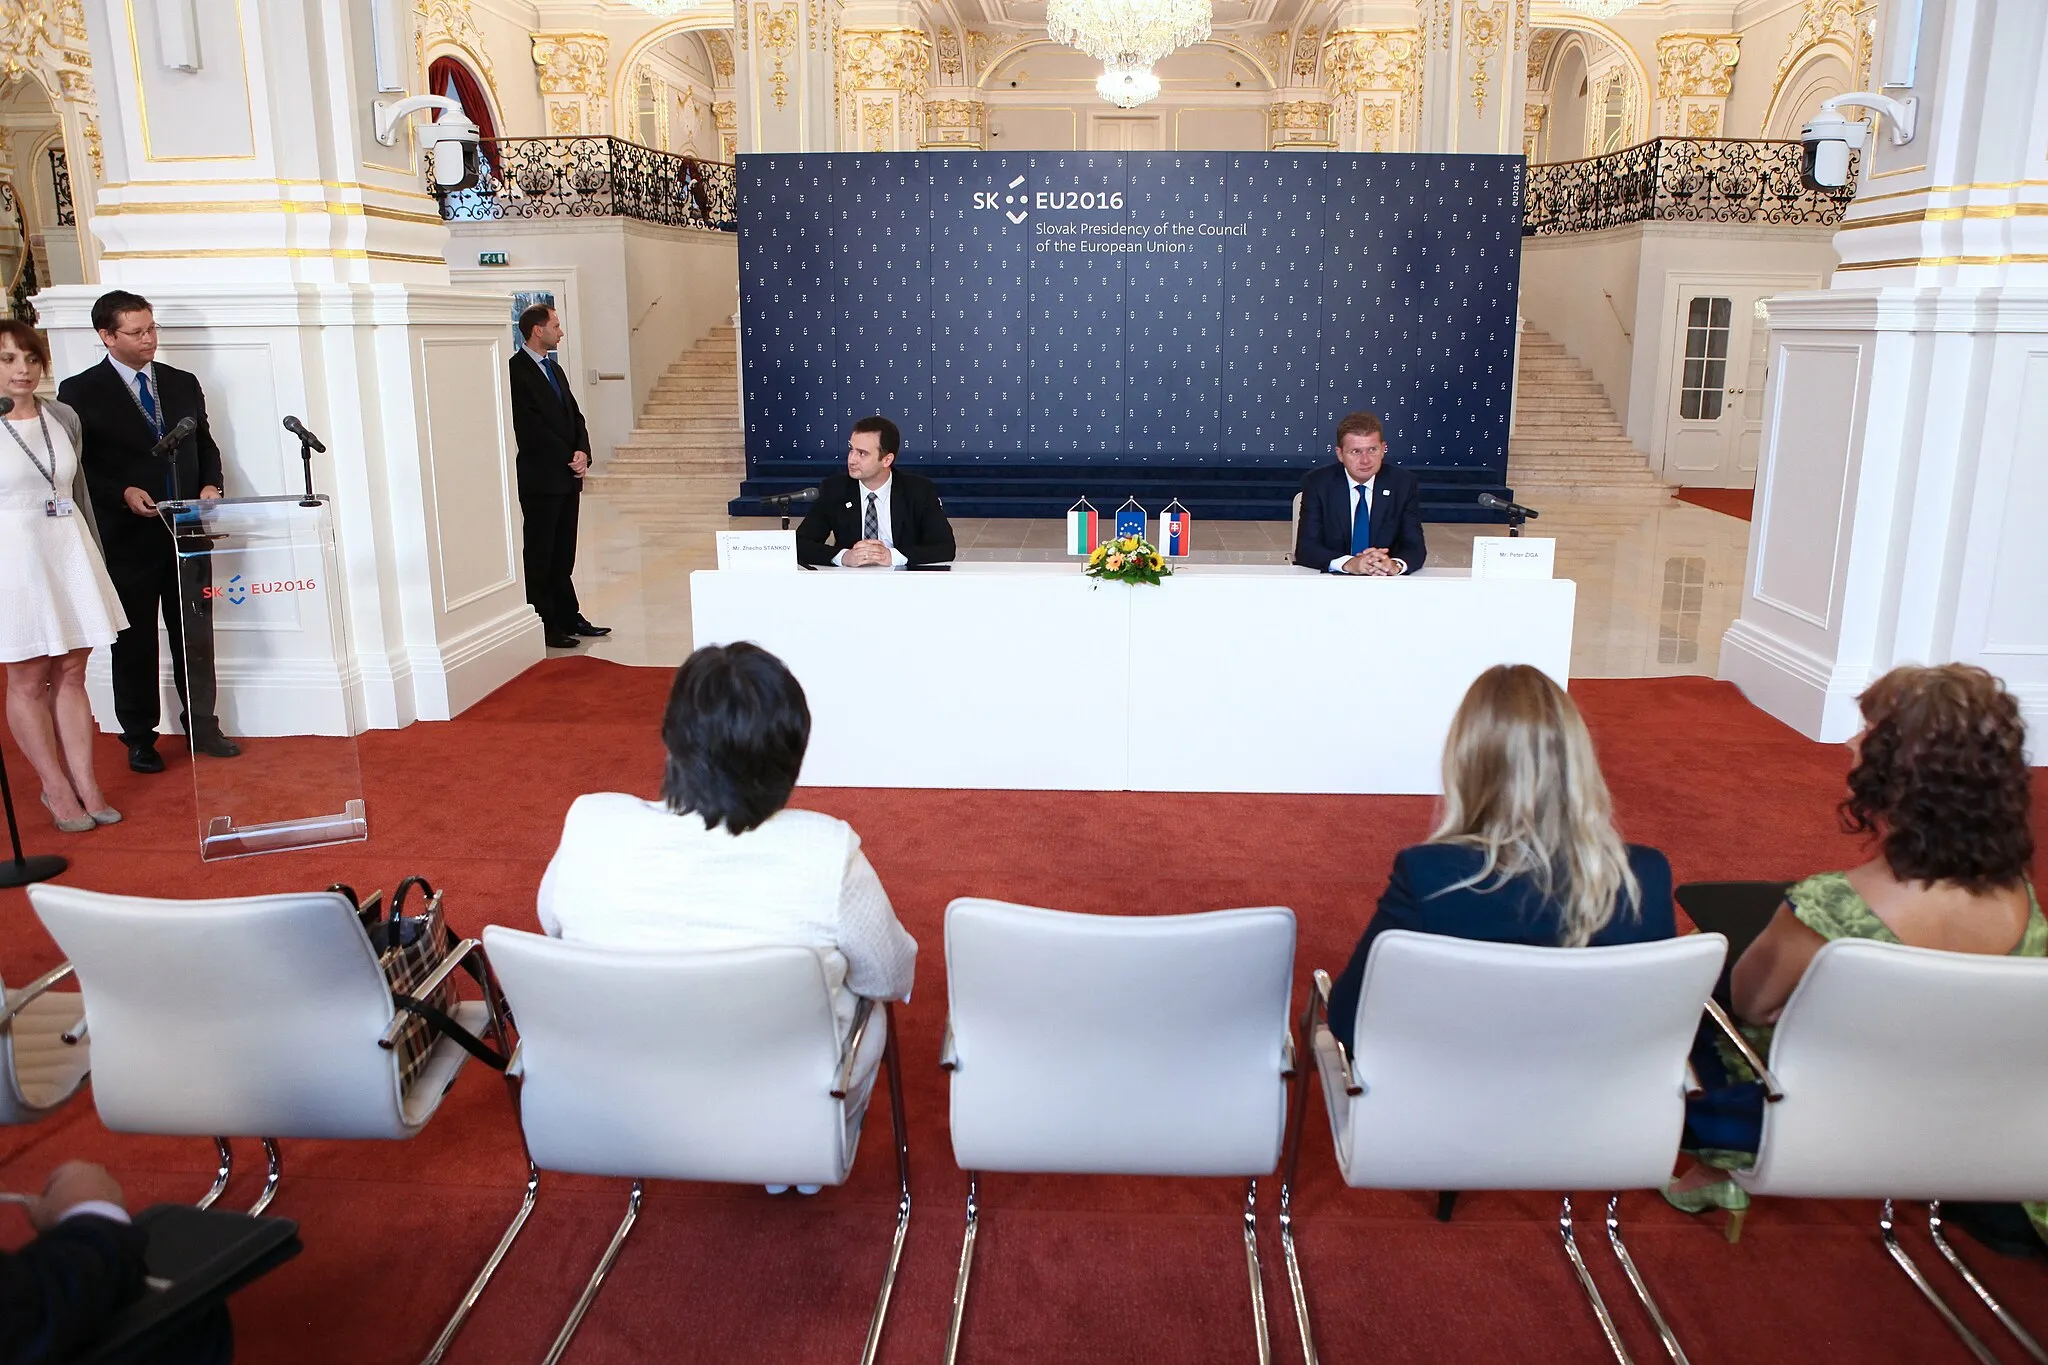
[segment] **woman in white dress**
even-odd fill
[[[85,671],[92,648],[109,644],[128,623],[103,561],[79,463],[80,423],[69,406],[35,396],[49,369],[48,345],[35,329],[18,320],[0,320],[0,391],[14,402],[0,438],[0,580],[9,586],[0,610],[0,660],[6,664],[8,721],[11,732],[42,781],[42,800],[60,831],[80,832],[121,820],[98,786],[93,759],[95,728],[85,688]]]

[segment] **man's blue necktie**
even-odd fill
[[[136,384],[138,400],[152,427],[160,433],[163,431],[163,424],[156,400],[152,392],[147,371],[139,371],[136,375]]]
[[[564,380],[555,357],[550,353],[546,359],[546,369],[551,383],[565,407],[569,404]]]
[[[1351,540],[1351,554],[1357,555],[1370,547],[1371,485],[1360,485],[1357,494],[1357,505],[1354,513]]]

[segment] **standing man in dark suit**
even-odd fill
[[[90,319],[108,353],[106,360],[61,382],[57,398],[78,412],[82,430],[81,463],[104,548],[107,568],[129,622],[110,648],[116,715],[132,771],[158,773],[165,767],[156,747],[161,705],[156,624],[161,612],[186,733],[194,752],[227,759],[241,751],[221,730],[216,711],[211,605],[201,595],[207,581],[204,559],[180,565],[171,532],[158,514],[157,501],[222,497],[222,456],[208,426],[204,395],[195,375],[155,361],[159,335],[148,300],[118,289],[96,299]],[[153,453],[165,434],[189,417],[197,426],[165,457]]]
[[[1413,473],[1384,463],[1387,447],[1380,418],[1369,412],[1354,412],[1341,419],[1336,431],[1336,463],[1313,470],[1303,479],[1301,511],[1293,556],[1295,564],[1321,571],[1368,576],[1400,576],[1423,568],[1426,557],[1418,479]]]
[[[819,494],[796,533],[799,562],[811,565],[836,564],[843,567],[894,567],[950,562],[956,555],[955,538],[934,483],[918,475],[894,469],[901,438],[896,424],[882,416],[869,416],[854,423],[849,438],[846,475],[834,474],[820,481]]]
[[[572,580],[582,482],[590,463],[588,430],[569,383],[552,353],[565,335],[558,313],[544,303],[524,309],[517,322],[523,345],[510,361],[510,390],[517,451],[516,468],[524,526],[524,564],[528,600],[543,623],[547,648],[574,648],[582,637],[603,637],[610,629],[594,625],[582,615]]]

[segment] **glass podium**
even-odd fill
[[[175,539],[185,651],[187,730],[194,740],[193,765],[201,858],[208,861],[367,839],[368,829],[356,738],[362,728],[328,498],[280,496],[158,503]],[[202,746],[214,727],[240,753],[227,757],[207,753]]]

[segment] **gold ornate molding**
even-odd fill
[[[1534,88],[1543,79],[1543,71],[1565,30],[1546,28],[1537,30],[1532,37],[1528,46],[1526,72],[1528,84]]]
[[[737,114],[736,101],[718,101],[712,105],[712,115],[718,131],[719,159],[729,163],[735,161],[737,146]]]
[[[927,87],[933,47],[931,39],[921,30],[902,28],[841,30],[835,53],[834,78],[845,122],[864,151],[900,150],[898,143],[911,141],[918,102]]]
[[[430,52],[443,45],[458,49],[477,70],[495,98],[495,71],[488,43],[475,21],[468,0],[417,0],[414,7],[416,63],[423,78]]]
[[[1731,33],[1672,32],[1659,37],[1656,44],[1658,63],[1658,98],[1668,100],[1693,97],[1726,98],[1732,90],[1733,74],[1739,60],[1740,35]]]
[[[1303,27],[1295,41],[1289,74],[1296,80],[1303,82],[1312,81],[1316,76],[1319,51],[1318,40],[1321,31],[1314,25]]]
[[[1478,0],[1462,0],[1461,33],[1465,57],[1470,60],[1472,67],[1470,78],[1475,114],[1483,117],[1491,82],[1491,64],[1507,38],[1511,20],[1518,20],[1522,7],[1520,0],[1495,0],[1484,5]]]
[[[1547,103],[1540,101],[1525,101],[1522,145],[1524,157],[1532,163],[1539,160],[1541,134],[1548,110]]]
[[[986,145],[986,105],[980,100],[949,98],[945,99],[928,99],[923,102],[924,131],[919,145],[929,148],[947,147],[981,149]]]
[[[963,75],[963,54],[961,40],[957,32],[949,27],[941,27],[938,32],[935,47],[938,72],[942,80],[949,79],[957,82]]]
[[[1418,118],[1425,36],[1420,28],[1345,28],[1331,33],[1324,43],[1323,67],[1332,96],[1336,100],[1335,117],[1352,150],[1395,151]]]
[[[581,31],[533,32],[530,44],[542,95],[574,95],[602,99],[607,89],[606,67],[609,41],[605,34]]]
[[[1328,100],[1281,100],[1270,106],[1268,112],[1269,150],[1281,150],[1291,148],[1335,148],[1334,107]]]
[[[789,80],[787,61],[797,48],[801,15],[796,3],[785,3],[771,10],[770,5],[756,1],[755,8],[760,47],[772,57],[774,65],[768,78],[777,110],[784,110],[787,104]]]
[[[91,66],[80,0],[0,0],[0,71],[9,79],[34,77],[54,103],[60,101],[90,105],[93,100]]]
[[[720,85],[731,86],[735,77],[736,65],[732,46],[723,30],[706,30],[702,34],[713,67],[715,78]]]

